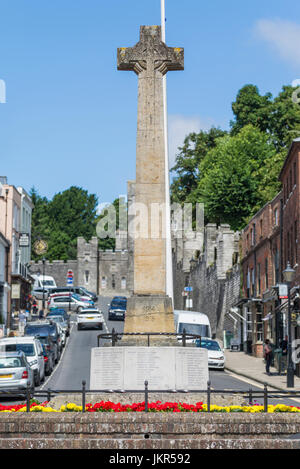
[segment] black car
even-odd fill
[[[43,347],[44,346],[45,346],[46,350],[50,353],[52,357],[53,365],[59,361],[60,355],[57,344],[55,343],[51,337],[52,336],[47,335],[43,335],[41,336],[37,336]]]
[[[35,322],[27,323],[26,327],[25,325],[24,335],[37,336],[42,337],[46,336],[50,336],[50,337],[57,346],[58,355],[56,360],[59,360],[62,351],[63,345],[62,347],[62,342],[58,326],[55,322],[47,321],[37,321]]]
[[[127,298],[125,297],[116,297],[111,301],[108,313],[108,319],[111,320],[124,320],[125,318],[126,311],[127,305]]]
[[[45,364],[45,373],[48,377],[52,372],[54,367],[54,360],[52,352],[48,349],[47,348],[45,344],[41,343],[43,351],[44,358]]]

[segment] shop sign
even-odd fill
[[[14,299],[20,299],[20,284],[12,284],[11,293],[11,298]]]

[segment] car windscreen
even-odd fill
[[[42,284],[45,286],[54,286],[55,288],[55,285],[53,281],[51,280],[45,280],[41,282],[43,283]]]
[[[27,326],[25,328],[25,334],[32,336],[39,336],[37,335],[44,336],[56,334],[56,329],[55,325],[52,325],[48,324],[50,325],[46,325],[34,326],[33,325]]]
[[[207,337],[210,335],[209,331],[209,327],[208,325],[192,323],[179,323],[178,332],[180,334],[182,334],[184,329],[187,335],[188,334],[193,334],[198,335],[202,337]]]
[[[0,370],[6,368],[15,368],[24,367],[24,365],[23,360],[18,357],[2,357],[4,358],[0,358]]]
[[[111,308],[114,309],[120,308],[121,309],[126,309],[126,302],[124,301],[113,301],[111,304]]]
[[[219,345],[216,341],[213,341],[201,340],[200,348],[205,348],[209,350],[217,351],[221,351],[221,349]]]
[[[14,352],[23,351],[27,357],[35,356],[34,344],[20,343],[13,343],[11,344],[1,344],[0,347],[0,351],[10,352]]]
[[[63,317],[64,316],[51,316],[51,320],[58,323],[64,323],[65,321]]]
[[[47,316],[51,321],[53,317],[60,317],[64,319],[62,320],[68,320],[68,315],[64,312],[59,312],[61,311],[56,312],[52,311],[54,312],[48,314]]]

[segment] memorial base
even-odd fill
[[[148,295],[135,295],[127,300],[127,307],[124,326],[124,334],[133,333],[149,333],[164,334],[168,333],[175,334],[174,316],[172,302],[171,298],[165,295]],[[144,335],[128,336],[124,335],[121,341],[118,341],[117,345],[122,346],[146,346],[150,340],[150,346],[174,346],[178,345],[176,336],[158,335]]]

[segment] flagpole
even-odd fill
[[[173,288],[173,278],[172,257],[171,234],[170,200],[170,190],[169,167],[168,137],[167,110],[167,103],[166,80],[166,74],[163,77],[163,91],[164,113],[164,121],[165,155],[165,221],[166,251],[166,293],[172,300],[173,305],[174,307]],[[161,0],[161,25],[162,41],[166,43],[165,26],[165,0]]]

